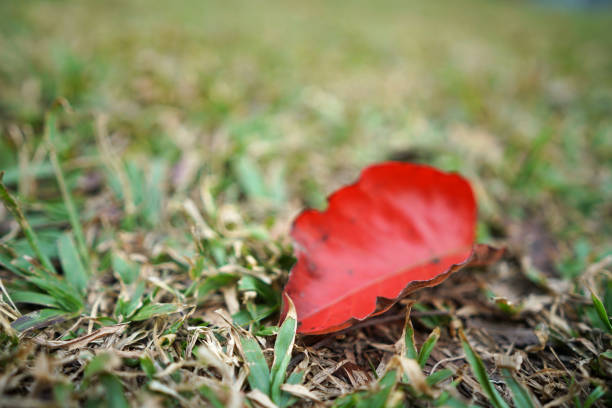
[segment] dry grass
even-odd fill
[[[173,6],[134,1],[110,5],[86,2],[0,4],[0,119],[0,166],[8,193],[18,198],[24,218],[12,216],[8,205],[0,207],[0,406],[274,406],[273,398],[301,406],[496,406],[609,406],[612,359],[608,315],[612,309],[611,194],[612,88],[610,14],[537,8],[527,4],[471,1],[435,5],[424,2],[372,4],[282,3],[273,5],[185,2]],[[363,165],[387,159],[417,161],[460,172],[471,180],[479,201],[479,241],[508,247],[503,260],[486,268],[462,270],[436,288],[421,290],[383,315],[336,334],[296,338],[279,398],[255,388],[254,361],[246,361],[243,339],[255,339],[269,367],[282,358],[277,325],[279,296],[294,259],[288,233],[291,220],[305,206],[323,207],[326,194],[355,179]],[[422,369],[407,353],[405,317],[408,306],[418,351],[436,329],[439,337]],[[484,364],[484,383],[464,341],[462,332]],[[503,401],[490,392],[490,383]]]

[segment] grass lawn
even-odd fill
[[[376,407],[428,406],[603,407],[612,405],[612,92],[612,9],[564,9],[523,1],[480,0],[342,1],[38,1],[0,1],[0,255],[0,406],[15,407],[180,407],[303,406]],[[411,320],[404,321],[411,302],[405,299],[384,314],[336,334],[295,337],[295,319],[278,326],[280,294],[295,261],[289,232],[292,219],[305,207],[325,208],[327,194],[355,180],[364,166],[387,160],[418,162],[461,173],[472,182],[479,204],[478,241],[507,248],[502,261],[488,267],[463,269],[439,286],[412,294]]]

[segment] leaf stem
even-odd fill
[[[28,242],[34,253],[44,267],[50,272],[57,273],[57,272],[50,260],[40,249],[38,237],[27,221],[16,199],[10,194],[8,190],[2,182],[4,172],[0,172],[0,199],[19,224],[25,235]]]
[[[67,187],[57,154],[53,140],[56,132],[56,122],[55,117],[52,113],[48,113],[46,122],[45,135],[50,157],[61,193],[68,213],[70,223],[74,232],[79,253],[83,260],[87,271],[91,274],[90,265],[90,260],[85,238],[78,214],[70,193]]]

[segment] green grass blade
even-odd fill
[[[413,304],[408,304],[406,312],[405,323],[402,336],[404,337],[403,346],[404,350],[403,351],[405,356],[410,359],[414,360],[418,360],[418,354],[415,341],[414,334],[414,329],[411,320],[410,315]],[[403,383],[408,383],[409,380],[407,375],[403,374],[401,378]]]
[[[242,337],[240,339],[245,356],[246,361],[249,367],[249,372],[248,381],[252,389],[258,389],[267,395],[270,395],[270,371],[262,351],[257,341],[254,338]]]
[[[265,303],[270,304],[280,304],[280,298],[278,292],[274,290],[271,286],[260,279],[250,275],[245,275],[240,278],[237,285],[238,290],[243,291],[253,291],[257,293]]]
[[[120,381],[114,376],[110,374],[103,374],[101,377],[101,382],[105,389],[105,394],[109,407],[118,408],[129,408],[130,406],[124,394],[124,390],[122,385]]]
[[[288,392],[282,391],[280,400],[278,405],[280,408],[284,408],[293,405],[298,399],[294,396]],[[304,372],[292,372],[287,379],[286,384],[300,384],[303,379]]]
[[[361,391],[346,395],[335,400],[331,408],[384,408],[388,407],[388,400],[397,382],[397,374],[396,370],[390,370],[384,375],[372,390],[368,391]],[[394,405],[391,407],[396,407],[399,405]],[[401,402],[399,406],[402,406]]]
[[[23,332],[27,330],[47,327],[55,323],[64,321],[74,316],[74,313],[67,312],[62,310],[54,309],[41,309],[22,316],[13,322],[11,326],[18,331]]]
[[[538,405],[535,404],[531,395],[516,379],[512,373],[508,368],[502,368],[501,371],[505,381],[507,385],[510,389],[512,393],[513,397],[514,404],[516,408],[534,408]]]
[[[27,221],[16,199],[12,196],[2,182],[3,172],[0,172],[0,199],[19,224],[26,237],[27,240],[34,253],[43,266],[50,272],[57,273],[57,272],[50,260],[40,249],[40,242],[36,234]]]
[[[112,364],[112,355],[107,352],[103,352],[96,355],[88,362],[83,373],[84,379],[88,380],[97,375],[108,371]]]
[[[28,263],[29,270],[14,265],[6,255],[0,252],[0,264],[23,279],[21,283],[27,282],[38,287],[43,293],[32,298],[35,304],[44,304],[62,309],[69,312],[80,311],[84,306],[83,297],[76,289],[64,281],[62,277],[58,275],[50,273],[38,266],[34,267]],[[16,291],[23,290],[30,291],[27,286],[14,285],[12,289]],[[23,303],[30,303],[27,299],[23,298]],[[54,298],[52,304],[48,297]]]
[[[47,116],[45,132],[50,157],[55,173],[58,184],[63,198],[64,204],[68,213],[69,221],[74,232],[79,253],[88,269],[90,265],[90,260],[85,238],[79,216],[75,205],[67,186],[55,148],[56,122],[55,115],[49,113]]]
[[[65,278],[70,285],[82,295],[85,294],[89,278],[89,275],[83,265],[74,241],[70,233],[64,233],[57,242],[59,256]]]
[[[203,301],[209,293],[235,283],[239,278],[236,274],[222,273],[218,273],[218,274],[207,277],[202,283],[198,284],[196,291],[198,300]]]
[[[444,391],[434,402],[434,406],[437,407],[463,408],[479,408],[476,406],[467,404],[461,400],[451,395],[448,391]]]
[[[368,398],[363,400],[358,403],[357,407],[370,408],[385,408],[387,405],[387,401],[391,393],[391,392],[397,381],[397,374],[395,370],[391,370],[384,375],[381,379],[378,384],[379,390],[375,392]]]
[[[591,291],[591,297],[596,311],[599,318],[606,328],[608,333],[612,334],[612,324],[605,308],[602,302],[599,298],[594,291]]]
[[[81,311],[84,305],[82,296],[66,283],[54,276],[50,276],[48,277],[28,277],[27,280],[41,289],[49,295],[55,298],[58,303],[62,305],[61,308],[67,311]]]
[[[29,175],[35,179],[39,179],[49,177],[53,175],[53,169],[51,164],[47,162],[36,164],[30,162],[29,165],[30,165],[28,169]],[[4,182],[8,185],[13,185],[18,184],[21,173],[19,166],[12,168],[7,168],[5,171]]]
[[[142,370],[147,376],[150,380],[152,379],[156,372],[157,372],[156,367],[152,359],[148,356],[143,356],[139,358],[139,363]]]
[[[459,331],[463,348],[467,359],[472,369],[472,371],[482,388],[484,393],[488,397],[491,404],[496,408],[509,408],[508,404],[503,399],[494,387],[493,383],[490,380],[486,371],[484,364],[479,356],[472,348],[462,330]]]
[[[416,360],[418,359],[418,355],[414,337],[414,329],[411,322],[410,315],[412,305],[408,305],[406,315],[406,319],[405,323],[403,337],[404,335],[405,355],[407,358]]]
[[[18,276],[25,278],[26,277],[30,275],[26,271],[22,270],[16,266],[11,263],[11,259],[6,255],[4,253],[0,252],[0,263],[4,268]],[[2,249],[2,246],[0,246],[0,249]]]
[[[139,321],[146,320],[152,317],[156,316],[169,314],[177,312],[180,307],[174,304],[164,303],[160,304],[150,304],[143,307],[129,320],[134,321]]]
[[[74,390],[74,384],[70,382],[66,383],[56,383],[53,387],[53,398],[55,402],[55,406],[63,408],[69,407],[68,402],[71,398],[71,395]]]
[[[592,391],[584,402],[582,408],[590,408],[595,402],[606,394],[606,389],[600,385],[599,385]]]
[[[440,330],[437,326],[428,337],[422,346],[419,352],[417,360],[422,369],[424,368],[427,361],[440,336]]]
[[[224,408],[225,406],[221,401],[216,395],[211,388],[205,385],[201,386],[198,390],[203,397],[207,399],[214,408]]]
[[[284,382],[286,374],[286,370],[290,360],[295,338],[297,323],[295,309],[291,300],[287,298],[290,305],[288,314],[280,328],[277,336],[274,348],[274,360],[271,371],[270,398],[278,405],[282,397],[280,387]]]
[[[115,310],[115,316],[123,316],[126,320],[133,315],[143,304],[142,297],[144,293],[146,286],[145,281],[139,281],[136,285],[132,292],[125,295],[125,299],[123,293],[120,297],[117,302],[117,306]]]
[[[124,284],[128,285],[134,282],[138,276],[140,271],[138,264],[128,260],[124,259],[120,256],[116,254],[112,254],[112,267],[113,269]]]
[[[153,227],[157,226],[162,218],[162,206],[164,194],[163,188],[166,175],[166,163],[161,160],[155,160],[151,165],[149,171],[149,177],[146,184],[146,200],[144,200],[142,212],[145,220],[149,225]]]
[[[242,155],[233,160],[233,168],[240,186],[249,198],[267,198],[269,195],[263,176],[258,166],[252,159],[245,155]]]
[[[37,292],[30,291],[14,290],[10,290],[10,295],[12,300],[16,303],[21,303],[34,304],[48,307],[53,308],[61,308],[61,306],[53,296],[48,295]]]
[[[452,377],[454,374],[452,370],[448,369],[442,369],[430,375],[426,378],[426,381],[427,385],[432,386],[439,383],[440,382]]]

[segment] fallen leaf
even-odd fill
[[[484,245],[474,247],[476,216],[476,203],[470,184],[459,175],[445,173],[429,166],[395,162],[387,162],[366,168],[356,183],[342,188],[330,196],[328,208],[324,211],[309,209],[301,213],[294,222],[291,233],[294,240],[297,261],[292,270],[284,292],[295,302],[298,319],[298,333],[323,334],[343,329],[358,321],[385,311],[400,298],[420,288],[439,284],[453,272],[467,265],[488,263],[500,257],[501,252]]]

